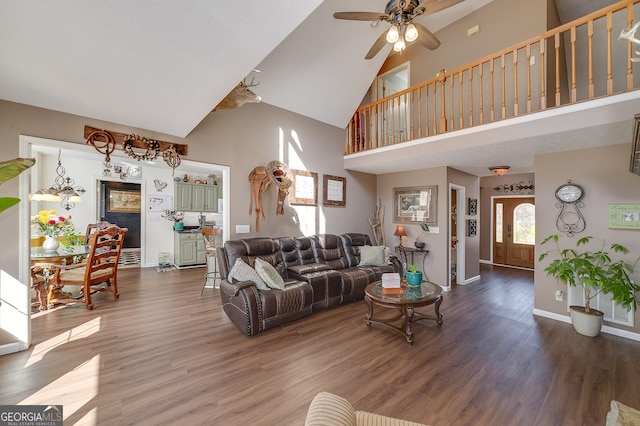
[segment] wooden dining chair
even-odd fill
[[[99,222],[88,224],[86,230],[84,238],[84,244],[85,246],[89,244],[89,241],[92,235],[98,230],[104,229],[112,225],[110,222],[106,221],[99,221]]]
[[[81,296],[75,300],[84,300],[88,310],[93,309],[91,294],[101,291],[107,291],[112,293],[116,300],[119,296],[117,285],[117,269],[125,234],[129,229],[121,228],[116,225],[112,225],[107,228],[96,230],[88,241],[89,251],[87,257],[82,263],[70,265],[56,265],[48,288],[47,305],[53,304],[56,297],[56,292],[60,292],[64,286],[81,286]],[[58,297],[57,302],[65,302]]]

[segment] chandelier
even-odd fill
[[[86,193],[85,189],[79,186],[75,188],[75,181],[68,176],[65,176],[66,171],[61,162],[61,150],[58,151],[58,163],[56,169],[56,177],[54,183],[50,188],[40,189],[30,198],[34,201],[43,201],[60,202],[61,207],[67,210],[67,211],[74,207],[76,203],[82,202],[80,195]]]

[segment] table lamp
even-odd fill
[[[395,230],[394,235],[399,237],[399,245],[401,248],[402,244],[402,237],[407,235],[403,225],[398,225]]]

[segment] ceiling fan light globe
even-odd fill
[[[416,27],[413,23],[410,23],[407,27],[405,31],[405,39],[407,42],[411,42],[415,41],[418,37],[418,31]]]
[[[400,38],[399,31],[396,25],[392,25],[390,29],[388,31],[386,37],[386,41],[390,43],[397,43]]]
[[[405,48],[405,44],[404,40],[401,39],[396,42],[395,43],[393,49],[394,51],[399,52],[403,51]]]

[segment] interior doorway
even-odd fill
[[[448,240],[449,244],[449,263],[448,286],[450,290],[452,283],[461,284],[466,284],[465,279],[465,208],[466,188],[462,186],[450,183],[449,186],[449,209],[448,222],[449,236]]]
[[[407,136],[409,112],[409,103],[401,99],[399,100],[386,102],[382,108],[381,133],[386,138],[399,142],[406,140]],[[381,99],[395,94],[409,88],[410,81],[409,63],[407,62],[384,73],[378,76],[376,80],[376,99]]]
[[[493,234],[492,238],[493,250],[493,263],[534,269],[535,243],[535,199],[531,197],[520,197],[516,198],[493,198]]]

